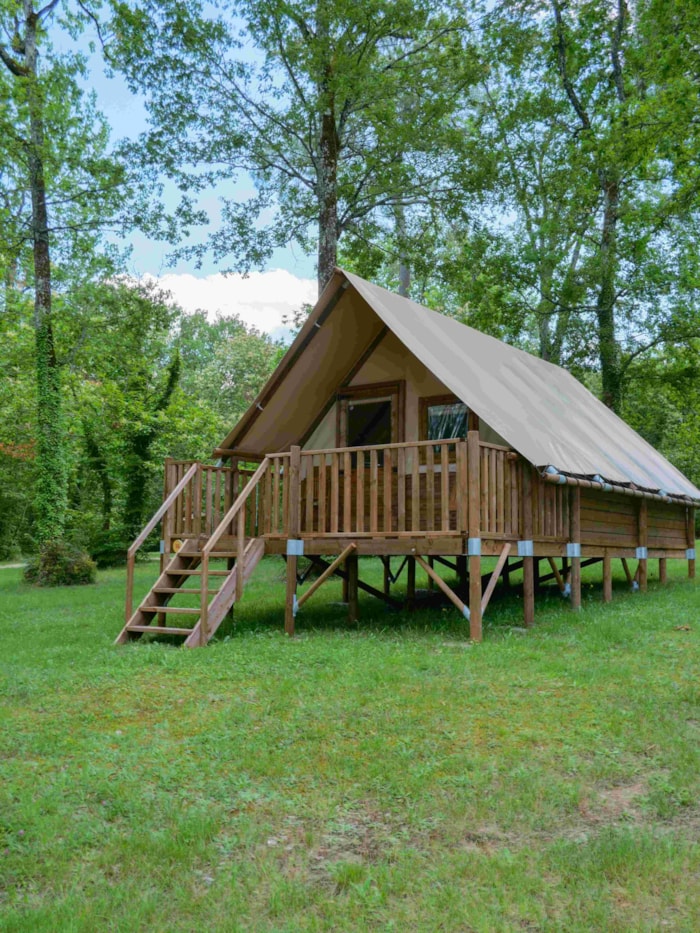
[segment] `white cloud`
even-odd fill
[[[149,275],[143,277],[156,283],[172,294],[174,300],[187,312],[205,310],[212,321],[219,312],[224,315],[237,314],[242,320],[264,332],[278,336],[284,332],[283,317],[289,317],[305,303],[314,304],[317,298],[317,284],[315,280],[300,278],[287,271],[278,269],[264,272],[253,272],[246,278],[236,274],[229,275],[215,274],[204,277],[172,273],[157,277]]]

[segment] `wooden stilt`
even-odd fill
[[[611,602],[612,598],[612,562],[610,554],[608,550],[605,550],[603,560],[603,601],[606,603]]]
[[[434,590],[434,582],[431,576],[429,574],[427,577],[427,588],[430,593]],[[430,567],[434,568],[434,561],[433,557],[428,557],[428,563]]]
[[[359,618],[358,591],[358,559],[357,555],[353,553],[347,557],[346,562],[347,577],[346,577],[348,596],[348,621],[352,623],[357,622]]]
[[[409,557],[407,565],[407,596],[406,607],[408,611],[413,611],[415,607],[416,575],[416,561],[415,557]]]
[[[291,555],[286,557],[286,593],[285,616],[285,633],[289,636],[295,635],[295,609],[297,578],[297,570],[298,556]]]
[[[383,566],[383,591],[386,596],[390,596],[391,576],[391,558],[389,557],[382,558]]]
[[[580,531],[580,487],[572,486],[569,493],[570,541],[580,545],[581,536]],[[573,610],[578,611],[581,606],[581,561],[580,557],[571,557],[571,605]]]
[[[469,431],[467,439],[468,465],[468,535],[470,540],[480,542],[480,503],[481,497],[479,429]],[[481,553],[468,555],[469,571],[469,599],[470,621],[470,637],[475,641],[482,641],[482,622],[481,603],[482,595],[481,572]]]
[[[686,548],[694,550],[696,545],[695,536],[695,511],[694,507],[690,506],[686,508]],[[688,575],[689,579],[694,579],[696,575],[696,559],[693,557],[688,559]]]
[[[524,461],[522,479],[522,499],[521,504],[523,540],[532,541],[533,535],[532,469],[529,463]],[[523,601],[524,621],[525,627],[530,627],[534,624],[535,608],[534,563],[533,557],[523,557]]]
[[[666,558],[659,558],[659,579],[661,584],[667,584],[667,562]]]
[[[648,504],[646,499],[642,499],[639,504],[638,517],[638,538],[639,546],[646,549],[648,544]],[[639,587],[642,592],[647,592],[648,570],[648,562],[646,557],[641,557],[639,563]]]

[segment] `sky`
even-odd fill
[[[209,257],[205,257],[198,269],[193,261],[179,260],[172,266],[168,258],[172,247],[135,231],[126,242],[132,248],[128,272],[138,278],[156,279],[186,311],[205,310],[212,319],[218,314],[238,314],[246,323],[279,339],[287,339],[290,333],[284,324],[285,317],[289,317],[305,303],[314,303],[317,295],[314,258],[305,255],[298,246],[275,250],[264,271],[252,272],[246,279],[239,275],[223,276],[219,266]],[[86,35],[80,39],[89,60],[89,72],[86,88],[95,91],[99,108],[111,126],[113,142],[125,137],[134,137],[147,127],[147,116],[143,101],[131,93],[121,77],[106,77],[100,52],[89,53],[88,44],[93,37]],[[216,192],[209,192],[203,203],[213,221],[210,229],[215,229],[217,212]],[[242,176],[229,191],[251,194],[252,184],[250,177]],[[177,202],[176,194],[168,194],[166,189],[165,205],[174,208]]]

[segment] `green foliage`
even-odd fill
[[[41,546],[38,554],[27,563],[24,572],[24,578],[27,582],[42,586],[67,586],[91,584],[96,581],[96,565],[89,555],[74,545],[62,540],[55,539],[44,542]]]

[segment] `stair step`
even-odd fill
[[[183,636],[188,636],[192,633],[193,629],[189,628],[182,628],[161,626],[145,625],[129,625],[126,630],[132,632],[136,632],[158,634],[163,634]]]
[[[194,575],[201,574],[201,569],[179,569],[177,570],[166,570],[167,575],[172,576]],[[209,570],[209,576],[228,576],[231,571],[227,570]]]
[[[142,612],[153,613],[166,613],[189,614],[193,614],[200,615],[200,608],[187,608],[167,606],[141,606],[140,609]]]
[[[154,587],[152,592],[156,593],[173,594],[192,594],[201,595],[201,590],[202,589],[169,587]],[[215,595],[219,591],[208,589],[208,595]]]

